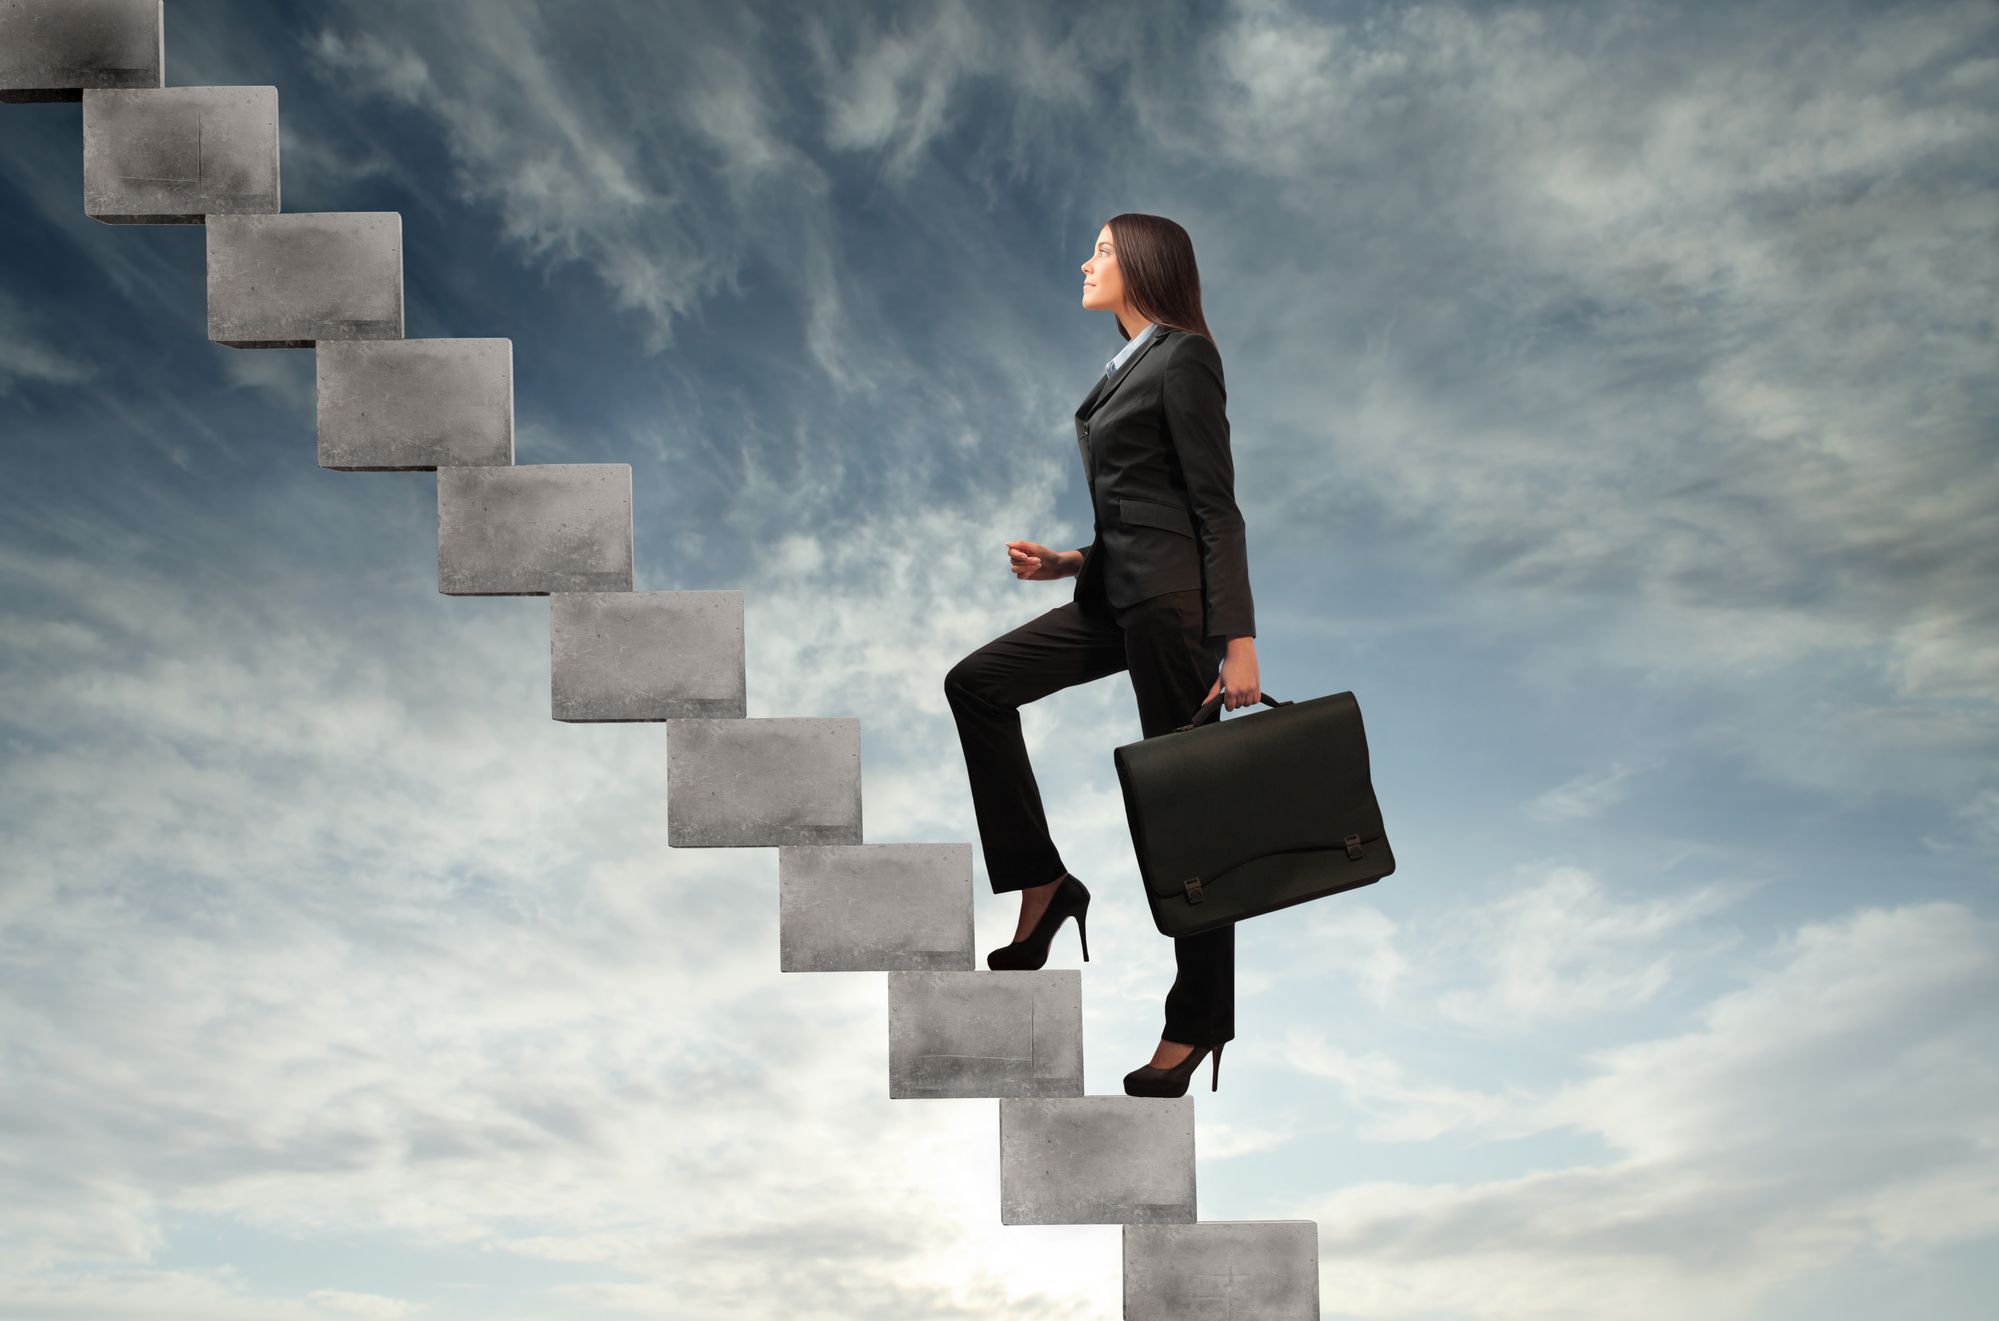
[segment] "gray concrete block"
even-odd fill
[[[88,88],[160,88],[164,86],[164,39],[163,0],[5,0],[0,3],[0,102],[79,101]]]
[[[891,972],[888,979],[891,1099],[1063,1097],[1079,1098],[1084,1094],[1080,970],[995,972]]]
[[[208,214],[273,214],[280,211],[278,100],[276,87],[184,87],[137,90],[88,90],[83,97],[84,191],[86,214],[107,223],[201,224]]]
[[[340,471],[421,471],[447,467],[505,466],[514,463],[514,417],[511,339],[331,340],[319,345],[317,355],[319,466]]]
[[[562,593],[551,596],[552,716],[560,722],[660,721],[694,718],[741,719],[746,713],[746,693],[743,598],[740,591]]]
[[[1196,1221],[1193,1098],[1161,1099],[1114,1096],[1089,1096],[1071,1099],[1012,1099],[1000,1101],[1001,1217],[1004,1224],[1172,1224]]]
[[[1320,1317],[1317,1224],[1310,1221],[1262,1221],[1258,1222],[1207,1222],[1183,1225],[1127,1225],[1123,1231],[1124,1321],[1316,1321]]]
[[[671,847],[764,847],[813,844],[861,844],[862,832],[859,720],[846,718],[675,721],[668,729],[668,842]]]
[[[212,341],[239,348],[313,347],[322,340],[374,340],[403,338],[402,218],[396,212],[210,216],[206,227],[209,336]]]
[[[781,969],[786,972],[880,971],[970,971],[974,968],[973,857],[970,843],[894,844],[783,848],[779,852]]]
[[[452,595],[545,595],[559,592],[630,591],[633,580],[632,490],[629,464],[561,464],[512,467],[441,467],[437,472],[439,528],[439,592]]]

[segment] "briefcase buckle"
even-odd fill
[[[1349,860],[1360,860],[1363,856],[1362,842],[1360,837],[1356,834],[1350,834],[1344,838],[1343,842]]]
[[[1204,902],[1204,894],[1201,880],[1197,878],[1190,878],[1183,883],[1189,905],[1197,905]]]

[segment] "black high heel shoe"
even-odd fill
[[[1038,970],[1045,965],[1053,938],[1064,921],[1073,916],[1076,920],[1084,961],[1089,961],[1086,926],[1086,916],[1091,897],[1089,891],[1074,876],[1065,876],[1050,900],[1048,907],[1027,938],[992,951],[986,957],[987,966],[993,970]]]
[[[1211,1047],[1195,1047],[1180,1064],[1168,1069],[1145,1066],[1125,1075],[1124,1088],[1127,1095],[1140,1097],[1177,1098],[1186,1094],[1192,1076],[1205,1056],[1212,1055],[1211,1091],[1218,1091],[1219,1066],[1223,1045]]]

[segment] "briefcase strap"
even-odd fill
[[[1217,715],[1226,696],[1225,690],[1216,694],[1201,706],[1187,724],[1177,728],[1174,732],[1185,732],[1203,724],[1212,719]],[[1260,699],[1264,705],[1274,708],[1292,705],[1290,701],[1280,701],[1265,693]]]
[[[1382,832],[1377,832],[1365,837],[1352,833],[1336,841],[1310,841],[1272,847],[1248,854],[1202,876],[1185,880],[1183,885],[1188,905],[1197,905],[1205,901],[1204,888],[1229,872],[1262,858],[1287,853],[1344,849],[1350,861],[1364,858],[1364,845],[1382,840]]]

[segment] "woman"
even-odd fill
[[[960,734],[993,891],[1021,893],[1021,907],[1013,943],[987,955],[993,969],[1040,969],[1061,923],[1074,916],[1086,961],[1088,891],[1064,866],[1052,841],[1020,729],[1019,706],[1066,687],[1128,670],[1147,739],[1174,730],[1219,691],[1230,710],[1261,700],[1243,522],[1235,503],[1222,365],[1202,314],[1197,264],[1186,231],[1163,217],[1126,213],[1105,225],[1083,270],[1083,308],[1113,312],[1126,344],[1076,412],[1076,429],[1094,512],[1095,539],[1088,549],[1059,552],[1026,540],[1006,543],[1011,570],[1020,580],[1078,579],[1073,601],[980,648],[952,669],[944,684]],[[1176,940],[1177,977],[1165,1001],[1165,1027],[1151,1062],[1125,1077],[1131,1095],[1181,1096],[1201,1059],[1212,1054],[1216,1087],[1222,1046],[1233,1037],[1233,927]]]

